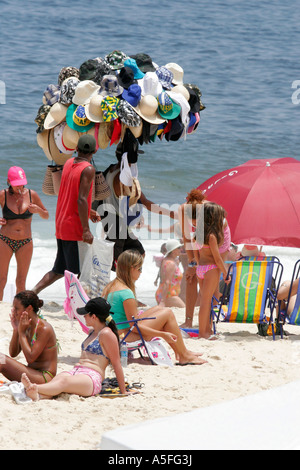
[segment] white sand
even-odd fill
[[[270,338],[264,338],[257,335],[257,327],[254,325],[218,324],[218,331],[223,333],[218,341],[208,341],[189,338],[184,340],[189,349],[202,352],[209,363],[202,366],[166,367],[135,363],[130,364],[125,370],[126,379],[131,383],[139,381],[145,384],[142,393],[124,398],[109,399],[97,397],[83,398],[73,395],[64,394],[52,400],[45,400],[25,405],[17,405],[10,395],[0,395],[0,449],[96,449],[100,442],[103,433],[121,426],[192,410],[229,400],[271,388],[300,379],[300,330],[296,327],[284,327],[292,335],[287,339],[282,340],[277,336],[275,342]],[[47,304],[43,310],[44,316],[53,326],[62,347],[59,357],[58,371],[69,370],[77,361],[80,354],[80,345],[85,336],[78,323],[74,322],[73,326],[61,307],[54,304]],[[0,307],[0,352],[7,353],[11,330],[9,318],[10,304],[1,302]],[[182,323],[184,316],[184,309],[174,309],[178,322]],[[107,376],[114,377],[113,369],[108,368]],[[18,359],[23,362],[25,357],[21,354]],[[5,378],[0,373],[0,381]]]

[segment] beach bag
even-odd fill
[[[92,192],[92,201],[99,200],[103,200],[110,196],[111,192],[110,188],[106,181],[105,177],[102,171],[98,171],[96,165],[94,161],[94,159],[92,159],[92,163],[95,169],[95,177]]]
[[[92,201],[97,200],[103,200],[110,196],[111,191],[102,172],[100,171],[96,171],[95,176],[95,178],[92,193]]]
[[[160,365],[168,366],[172,367],[173,363],[171,358],[168,352],[163,343],[164,340],[161,338],[152,338],[151,341],[145,341],[145,344],[149,355],[155,364]]]
[[[45,174],[42,186],[42,192],[47,195],[58,195],[61,178],[62,171],[63,167],[62,165],[48,165]]]
[[[42,192],[47,195],[55,195],[53,184],[52,175],[52,171],[53,165],[48,165],[46,169],[46,170],[42,186]]]
[[[104,288],[110,281],[110,275],[113,258],[113,251],[114,243],[106,240],[94,238],[93,243],[90,245],[85,243],[80,246],[84,248],[84,252],[81,252],[80,256],[82,260],[81,265],[80,282],[82,286],[89,298],[100,297]]]

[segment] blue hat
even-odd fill
[[[126,59],[124,63],[124,66],[129,67],[133,70],[134,74],[134,79],[142,79],[144,76],[145,75],[138,67],[135,59],[129,58],[130,59]]]
[[[60,86],[51,84],[50,83],[44,92],[43,99],[43,104],[51,106],[57,102],[59,101],[60,95]]]
[[[123,91],[122,98],[126,100],[128,103],[134,107],[136,107],[140,101],[141,97],[141,88],[140,86],[136,84],[132,84],[126,91],[126,89]]]
[[[172,86],[173,77],[173,73],[168,69],[167,68],[162,66],[163,67],[158,67],[155,71],[162,86],[166,89],[171,90]]]
[[[66,121],[69,127],[73,129],[74,130],[81,132],[85,132],[92,128],[94,126],[94,122],[91,122],[87,117],[85,111],[85,106],[83,105],[79,105],[71,104],[68,108],[66,114]]]
[[[158,104],[158,113],[164,118],[169,120],[175,118],[180,114],[181,110],[181,106],[171,99],[167,92],[164,91],[159,94],[157,98]]]

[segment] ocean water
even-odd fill
[[[175,142],[157,141],[142,147],[145,153],[139,157],[139,177],[143,191],[150,200],[162,204],[178,204],[183,202],[187,192],[218,172],[257,158],[293,157],[299,160],[299,127],[300,107],[297,90],[300,77],[299,48],[299,2],[265,1],[252,0],[248,2],[207,0],[160,2],[133,0],[127,3],[120,0],[63,3],[57,0],[50,2],[33,0],[25,3],[20,0],[0,0],[1,47],[0,52],[0,188],[6,187],[7,170],[12,165],[22,166],[27,174],[29,186],[38,192],[50,213],[49,221],[33,217],[34,254],[28,280],[29,289],[52,267],[55,254],[54,222],[56,198],[44,195],[41,190],[44,173],[49,162],[36,142],[36,125],[34,120],[45,89],[51,83],[56,84],[59,71],[64,65],[78,66],[87,59],[105,55],[116,48],[127,53],[147,52],[158,65],[174,62],[180,64],[184,70],[184,81],[197,84],[202,92],[202,100],[205,106],[197,131],[186,139]],[[156,269],[151,257],[159,251],[162,240],[156,236],[144,241],[147,254],[140,288],[140,298],[153,303]],[[97,152],[95,160],[98,168],[103,170],[116,160],[113,147]],[[43,291],[42,299],[62,302],[64,297],[63,281]],[[294,259],[300,258],[299,250],[278,249],[285,262],[285,277],[289,279]],[[14,260],[11,265],[9,282],[13,283],[15,267]],[[94,235],[100,235],[102,229],[93,227]],[[150,235],[144,230],[140,235],[145,239]],[[275,249],[267,248],[270,254]]]

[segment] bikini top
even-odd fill
[[[99,338],[100,332],[99,333],[95,339],[89,344],[85,347],[84,344],[86,340],[90,337],[93,332],[93,330],[88,336],[81,346],[82,351],[88,352],[96,355],[105,357],[108,361],[110,359],[105,355],[99,342]]]
[[[27,209],[24,213],[18,214],[9,209],[7,205],[7,192],[5,189],[5,204],[4,204],[2,212],[3,212],[3,218],[7,220],[26,219],[27,219],[31,218],[33,214]],[[31,196],[31,191],[29,190],[30,203],[31,201],[32,203]]]

